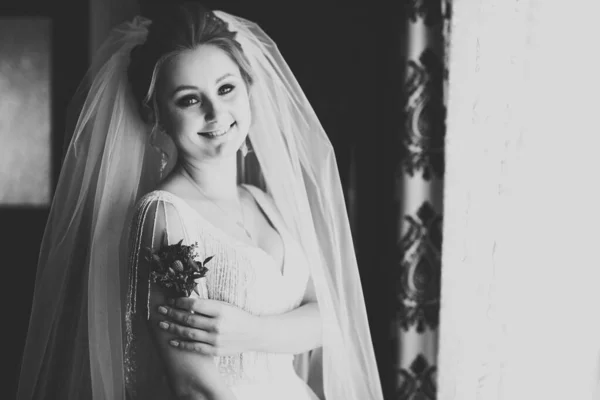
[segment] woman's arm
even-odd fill
[[[256,326],[254,348],[259,351],[282,353],[289,353],[298,354],[322,346],[322,324],[320,312],[312,279],[310,279],[308,283],[306,292],[301,306],[284,314],[260,317],[260,321]]]
[[[227,400],[235,400],[234,395],[226,385],[219,372],[212,356],[182,351],[170,345],[169,341],[173,339],[174,335],[159,328],[158,324],[163,319],[157,308],[168,301],[162,288],[153,283],[150,287],[148,308],[150,317],[147,323],[161,358],[164,363],[171,388],[178,399]],[[140,248],[151,248],[155,251],[166,238],[170,244],[176,243],[182,239],[187,240],[184,233],[180,217],[173,205],[162,201],[155,201],[144,215],[148,216],[144,221]],[[143,279],[149,279],[150,264],[141,253],[138,258],[138,270],[142,272]]]
[[[260,351],[279,353],[289,353],[298,354],[322,346],[322,332],[319,309],[316,302],[311,302],[287,313],[279,315],[261,317],[262,321],[258,326],[259,328],[255,334],[254,349]]]
[[[322,322],[313,284],[310,279],[303,301],[298,308],[283,314],[268,316],[253,316],[240,309],[219,301],[198,299],[177,298],[172,306],[164,305],[166,313],[162,321],[168,325],[162,329],[177,337],[174,347],[191,352],[212,355],[236,354],[245,351],[255,351],[298,354],[322,346]]]
[[[164,304],[166,298],[159,288],[152,284],[150,300],[150,318],[148,322],[154,334],[155,342],[164,361],[171,386],[178,399],[227,400],[236,400],[233,394],[226,386],[217,369],[212,356],[184,351],[169,345],[170,340],[176,339],[174,335],[159,328],[158,324],[163,319],[158,310],[159,305]]]

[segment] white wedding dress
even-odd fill
[[[273,257],[262,249],[245,243],[231,236],[215,226],[202,216],[184,200],[169,192],[158,190],[145,195],[138,203],[135,220],[139,226],[143,225],[146,218],[155,218],[147,210],[174,210],[183,233],[185,243],[198,243],[197,251],[202,259],[211,256],[215,256],[207,265],[209,271],[200,284],[205,285],[199,293],[207,293],[208,298],[232,304],[254,315],[268,315],[284,313],[298,307],[303,297],[309,277],[307,261],[302,249],[286,229],[279,216],[273,209],[264,192],[252,186],[245,185],[282,239],[284,250],[283,268],[277,264]],[[214,361],[221,375],[239,400],[319,400],[312,391],[295,372],[292,354],[281,354],[258,352],[246,352],[235,356],[215,357]],[[167,235],[170,227],[167,221]]]

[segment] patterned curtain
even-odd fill
[[[400,216],[397,227],[397,314],[395,326],[398,353],[396,359],[396,390],[394,400],[431,400],[436,398],[436,385],[440,291],[442,233],[442,207],[444,168],[444,148],[446,105],[445,94],[448,72],[446,68],[446,51],[452,0],[409,0],[407,4],[406,42],[403,121],[402,135],[395,182],[396,202]]]

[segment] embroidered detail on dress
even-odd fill
[[[145,289],[147,280],[144,271],[138,264],[142,243],[143,228],[152,222],[152,229],[157,230],[156,221],[173,208],[177,217],[175,221],[167,219],[165,226],[169,234],[173,228],[180,228],[173,222],[179,222],[183,229],[184,241],[198,242],[198,252],[215,255],[205,279],[207,298],[227,302],[255,315],[268,315],[286,312],[296,307],[301,303],[308,280],[308,265],[300,245],[290,240],[290,234],[281,234],[285,242],[286,274],[275,273],[275,261],[261,249],[247,245],[226,236],[207,224],[176,196],[164,191],[155,191],[143,197],[138,204],[134,221],[132,255],[130,260],[129,291],[126,316],[127,320],[127,373],[131,383],[136,372],[134,336],[131,323],[136,314],[144,312],[149,315],[149,292],[140,294],[140,286]],[[269,381],[279,377],[294,374],[293,355],[250,352],[234,356],[215,357],[215,362],[226,383],[231,386]],[[146,294],[145,302],[136,300]]]

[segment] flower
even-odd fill
[[[149,254],[146,258],[151,266],[151,271],[150,276],[151,282],[155,283],[165,289],[174,297],[189,297],[197,284],[195,279],[204,278],[209,269],[205,266],[214,256],[207,257],[202,261],[198,261],[198,256],[196,253],[197,243],[190,245],[184,245],[182,240],[175,244],[169,246],[164,240],[162,245],[155,252],[150,248],[147,249]]]
[[[175,271],[179,272],[183,272],[184,270],[183,263],[179,260],[175,260],[172,265],[172,267]]]

